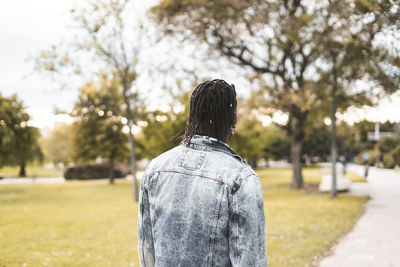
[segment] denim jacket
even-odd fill
[[[168,266],[172,267],[183,266],[267,266],[264,207],[261,183],[255,172],[228,145],[212,138],[197,135],[192,137],[189,145],[184,143],[162,154],[153,160],[146,169],[141,184],[138,223],[138,247],[141,266]]]

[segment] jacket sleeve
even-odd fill
[[[155,262],[154,247],[153,241],[152,228],[150,214],[150,205],[148,191],[148,182],[147,175],[144,175],[141,182],[139,200],[138,230],[138,255],[139,253],[140,266],[146,267],[150,267],[154,266]]]
[[[231,193],[229,208],[230,212],[229,223],[229,253],[232,266],[242,266],[267,267],[266,241],[264,207],[261,183],[257,175],[253,174],[244,179],[236,190]]]

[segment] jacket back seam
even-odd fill
[[[234,232],[236,236],[236,241],[234,245],[235,251],[235,257],[234,257],[237,263],[239,263],[239,232],[238,219],[234,220]],[[232,195],[233,199],[233,203],[234,215],[235,213],[237,217],[239,213],[238,209],[237,196],[236,194],[235,194]]]
[[[224,186],[221,186],[221,192],[220,192],[216,207],[215,208],[214,219],[214,223],[210,239],[210,249],[209,253],[208,266],[213,266],[213,262],[215,245],[216,232],[217,230],[219,219],[220,211],[222,200],[224,193]]]

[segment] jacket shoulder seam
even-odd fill
[[[194,172],[191,172],[183,170],[168,169],[164,169],[162,170],[157,170],[157,172],[167,172],[180,173],[182,174],[196,176],[205,178],[213,180],[229,186],[232,189],[234,186],[235,185],[231,182],[225,179],[211,176],[206,175]]]
[[[235,191],[241,186],[242,182],[248,178],[249,177],[254,175],[257,176],[257,175],[252,169],[251,172],[239,178],[233,182],[233,191]]]

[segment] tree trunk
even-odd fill
[[[299,189],[303,187],[302,164],[301,160],[302,158],[302,147],[305,135],[305,130],[304,132],[306,118],[307,116],[307,112],[299,113],[297,117],[293,118],[292,119],[289,133],[291,137],[291,142],[290,155],[292,163],[293,174],[291,187],[294,188]]]
[[[19,177],[26,177],[26,169],[25,162],[21,162],[20,164]]]
[[[132,83],[127,81],[127,76],[125,75],[121,75],[122,82],[123,88],[123,95],[124,101],[126,105],[126,116],[128,123],[129,131],[128,135],[130,146],[130,165],[132,174],[133,182],[133,195],[134,201],[138,202],[139,200],[139,196],[137,180],[136,173],[136,161],[135,148],[134,137],[132,132],[132,128],[135,116],[130,113],[133,111],[135,115],[137,110],[131,110],[131,105],[129,96],[129,92],[131,84]]]
[[[108,160],[110,160],[110,167],[109,182],[110,184],[114,184],[114,158],[112,157]]]
[[[292,164],[293,174],[291,187],[294,188],[299,189],[303,187],[302,167],[301,162],[302,150],[303,140],[297,140],[294,138],[292,138],[291,148],[290,151]]]
[[[136,173],[136,162],[135,147],[134,138],[132,132],[131,133],[132,128],[130,125],[129,130],[129,134],[130,152],[130,162],[133,180],[134,201],[135,199],[136,203],[139,199],[138,192],[138,187]]]

